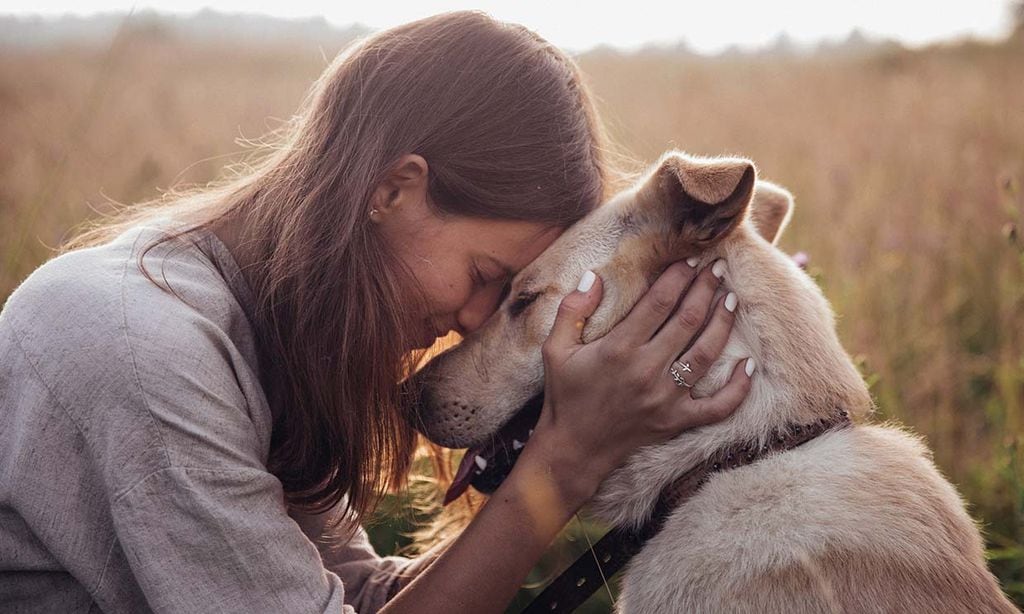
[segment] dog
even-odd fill
[[[792,195],[778,186],[758,179],[754,163],[742,158],[702,158],[669,151],[637,182],[569,229],[513,279],[508,297],[483,327],[431,362],[415,376],[421,392],[417,419],[429,440],[450,448],[470,448],[455,478],[455,495],[472,479],[486,484],[488,464],[496,447],[522,449],[538,414],[544,374],[541,350],[561,300],[588,268],[603,279],[603,298],[582,332],[584,342],[600,337],[624,317],[669,262],[695,256],[703,266],[722,258],[728,262],[723,284],[740,298],[734,327],[724,352],[692,390],[693,396],[708,396],[724,385],[737,361],[750,355],[759,367],[748,396],[732,416],[721,422],[687,431],[667,443],[641,448],[605,480],[591,504],[593,513],[614,527],[639,527],[650,517],[663,489],[691,469],[737,442],[763,442],[796,426],[828,419],[839,407],[854,423],[825,433],[796,448],[767,455],[748,465],[711,474],[695,495],[670,512],[660,530],[625,567],[617,609],[622,612],[658,613],[681,612],[938,612],[1017,613],[987,568],[981,536],[954,487],[940,474],[921,440],[896,426],[871,424],[872,402],[866,384],[838,339],[831,307],[814,281],[775,245],[793,210]]]

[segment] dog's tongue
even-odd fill
[[[458,469],[449,488],[445,494],[442,505],[446,505],[460,496],[467,490],[470,485],[473,478],[474,472],[477,467],[475,459],[482,450],[482,446],[478,446],[466,450]]]
[[[458,498],[471,486],[483,494],[492,494],[508,475],[533,432],[543,406],[543,395],[538,395],[532,399],[488,441],[467,449],[452,482],[443,499],[444,506]]]

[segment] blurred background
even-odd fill
[[[454,8],[482,8],[501,18],[521,22],[574,53],[586,74],[616,145],[638,162],[651,161],[670,146],[698,154],[738,154],[755,159],[762,176],[788,187],[796,195],[797,209],[781,247],[809,256],[809,267],[838,312],[840,334],[872,387],[880,421],[895,420],[925,437],[940,468],[959,488],[986,537],[991,566],[1018,605],[1024,605],[1024,144],[1024,2],[999,0],[944,3],[891,0],[876,10],[861,3],[803,1],[680,3],[669,6],[634,0],[618,11],[539,2],[464,6],[425,0],[412,5],[319,6],[302,0],[259,14],[239,12],[245,5],[174,2],[131,5],[83,1],[68,5],[7,2],[0,18],[0,302],[82,222],[178,185],[208,182],[246,151],[245,142],[278,127],[295,111],[307,89],[339,49],[376,29]],[[530,579],[540,585],[601,533],[586,519],[572,525]],[[371,529],[382,553],[402,547],[414,516],[397,502],[385,508]],[[608,611],[606,592],[592,599],[587,611]]]

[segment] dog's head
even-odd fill
[[[831,313],[814,285],[773,245],[790,217],[792,200],[787,191],[757,179],[753,163],[741,158],[697,158],[670,151],[633,188],[621,193],[571,228],[512,280],[511,291],[496,313],[462,343],[431,361],[416,377],[422,397],[417,418],[425,435],[435,443],[452,448],[473,447],[456,480],[464,479],[467,472],[483,473],[498,452],[514,457],[525,442],[539,412],[544,373],[541,346],[549,332],[562,297],[571,292],[585,270],[594,270],[603,280],[603,296],[597,310],[587,322],[583,335],[585,342],[600,337],[625,315],[669,263],[695,255],[705,263],[724,255],[730,263],[725,282],[741,297],[737,325],[751,306],[771,301],[771,292],[779,291],[785,319],[805,311],[831,331]],[[740,349],[731,340],[720,364],[744,350],[763,366],[765,339],[744,339]],[[695,389],[694,394],[708,394],[723,384],[730,366],[716,364]],[[773,289],[764,285],[796,275]],[[745,270],[740,281],[738,265]]]

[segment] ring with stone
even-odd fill
[[[669,371],[670,374],[677,386],[681,387],[692,388],[693,384],[688,383],[683,377],[682,373],[693,373],[689,363],[685,363],[681,361],[675,361]]]

